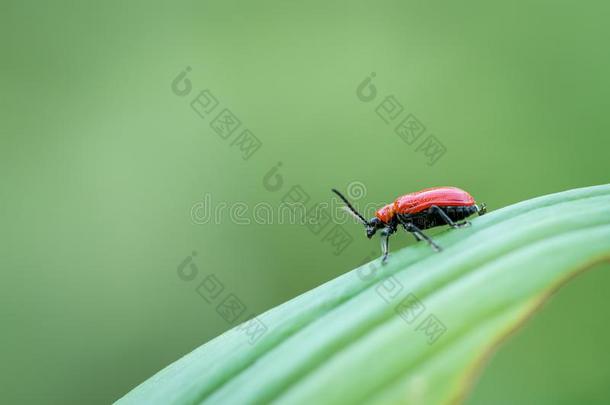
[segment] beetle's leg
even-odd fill
[[[411,223],[403,223],[403,225],[407,231],[412,233],[418,237],[426,241],[434,250],[438,252],[442,251],[442,248],[434,242],[431,238],[426,235],[417,227]]]
[[[469,221],[466,221],[459,223],[454,222],[441,208],[435,205],[434,205],[430,207],[430,209],[438,214],[447,224],[448,225],[453,228],[462,228],[467,227],[471,225]]]
[[[400,215],[397,215],[397,221],[402,225],[405,230],[413,235],[417,242],[424,240],[416,233],[411,232],[408,230],[406,225],[408,222],[402,219]]]
[[[389,237],[395,232],[395,228],[387,227],[382,230],[381,235],[382,258],[382,264],[385,264],[387,260],[389,253]]]

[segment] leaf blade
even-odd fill
[[[393,307],[384,303],[375,292],[375,284],[390,274],[425,302],[425,304],[448,319],[462,319],[460,313],[446,312],[453,306],[446,302],[445,307],[437,307],[434,296],[453,281],[467,278],[470,271],[490,266],[494,262],[530,244],[562,241],[553,235],[584,232],[578,236],[601,232],[604,236],[601,241],[589,241],[584,245],[570,238],[565,252],[582,250],[589,253],[583,261],[595,253],[586,250],[589,245],[607,252],[610,248],[610,238],[602,231],[591,231],[601,224],[610,222],[610,185],[584,188],[542,197],[516,204],[474,219],[473,227],[466,230],[452,230],[439,235],[438,240],[446,249],[441,255],[430,252],[426,246],[411,246],[391,256],[390,264],[381,268],[376,260],[378,272],[365,281],[357,275],[367,267],[359,268],[261,315],[270,332],[253,348],[245,344],[243,335],[230,331],[197,349],[142,384],[119,401],[120,403],[266,403],[275,400],[281,403],[330,403],[379,398],[405,398],[404,388],[400,388],[414,376],[405,373],[382,348],[389,343],[383,340],[365,340],[379,331],[388,328],[388,333],[380,335],[399,347],[400,354],[421,355],[427,348],[415,345],[412,351],[401,349],[398,338],[413,342],[416,335],[403,332],[406,325],[393,313]],[[513,303],[510,309],[496,309],[521,314],[521,306],[527,307],[526,302],[535,301],[535,294],[521,285],[517,290],[530,291],[526,302]],[[446,401],[451,391],[450,383],[435,392],[448,392],[447,396],[426,397],[426,403]],[[526,250],[528,260],[535,263],[545,259],[544,253]],[[385,359],[377,363],[370,361],[372,354]],[[521,275],[531,288],[535,280]],[[379,377],[377,380],[363,379],[369,373]],[[576,267],[561,267],[566,275]],[[344,377],[333,377],[343,370]],[[505,261],[499,269],[506,272]],[[484,326],[471,326],[476,331]],[[355,346],[362,351],[351,352]],[[398,379],[397,387],[391,378]],[[550,280],[544,280],[549,287]]]

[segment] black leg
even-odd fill
[[[466,221],[459,223],[454,222],[441,208],[435,205],[434,205],[430,207],[430,209],[437,213],[450,227],[455,228],[462,228],[467,227],[471,225],[469,221]]]
[[[430,238],[426,235],[417,227],[411,223],[402,223],[405,228],[407,231],[412,233],[417,237],[426,241],[434,250],[438,252],[442,251],[442,248],[438,245]]]
[[[395,228],[387,227],[382,230],[381,235],[382,258],[382,264],[385,264],[387,260],[389,253],[389,237],[395,232]]]

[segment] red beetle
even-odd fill
[[[338,190],[332,189],[346,205],[349,212],[366,227],[366,234],[369,239],[376,233],[378,229],[382,229],[382,262],[386,262],[389,252],[389,238],[397,229],[398,225],[402,225],[405,230],[413,234],[418,241],[423,240],[427,241],[433,249],[440,252],[441,248],[433,240],[424,234],[422,230],[447,224],[453,228],[462,228],[470,225],[469,221],[457,222],[475,213],[482,215],[486,213],[486,204],[477,205],[470,193],[455,187],[437,187],[426,189],[401,196],[393,202],[377,210],[373,219],[366,220]]]

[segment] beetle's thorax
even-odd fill
[[[393,219],[395,215],[395,212],[394,203],[392,203],[384,206],[378,210],[376,211],[375,215],[378,219],[384,223],[389,224]]]

